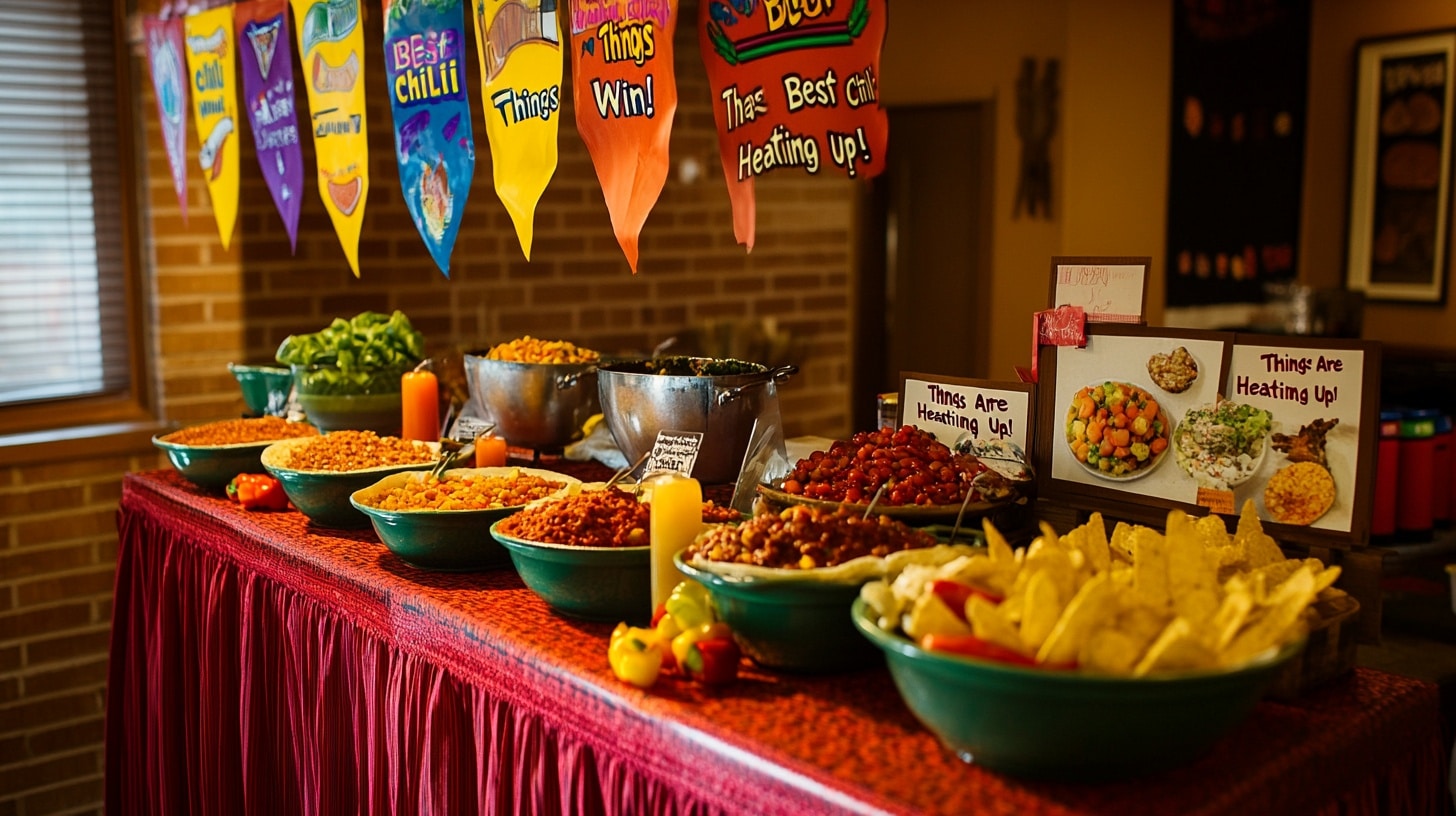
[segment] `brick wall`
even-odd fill
[[[569,92],[563,96],[559,168],[537,211],[533,261],[525,263],[504,208],[494,194],[474,68],[469,74],[476,111],[477,166],[449,281],[436,270],[407,216],[399,193],[387,99],[376,93],[369,110],[372,175],[358,280],[351,275],[309,175],[296,255],[290,257],[286,233],[260,180],[251,148],[240,156],[245,178],[238,230],[227,252],[220,245],[202,178],[192,169],[186,222],[173,195],[144,64],[134,59],[135,110],[145,134],[147,278],[155,382],[163,418],[187,424],[237,415],[243,406],[227,362],[268,362],[281,338],[366,309],[406,311],[438,351],[478,348],[526,333],[565,338],[610,352],[643,350],[710,320],[770,318],[792,333],[801,372],[782,389],[786,431],[840,436],[849,430],[852,184],[843,181],[769,177],[758,183],[758,243],[751,256],[733,242],[730,210],[718,160],[706,79],[690,23],[696,19],[697,1],[683,0],[677,46],[679,106],[671,142],[674,165],[688,156],[698,161],[701,176],[692,183],[673,174],[643,232],[640,274],[632,277],[615,241],[589,158],[575,129]],[[114,516],[122,473],[165,464],[144,441],[128,450],[0,469],[0,816],[100,812],[104,684],[116,540]],[[378,3],[365,2],[370,87],[384,85]]]

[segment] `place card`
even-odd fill
[[[1144,320],[1148,271],[1151,257],[1052,257],[1052,277],[1049,307],[1078,306],[1084,310],[1089,322],[1105,322],[1139,324]]]
[[[676,472],[689,477],[695,465],[703,438],[703,432],[666,430],[660,430],[642,472],[645,475],[661,472]]]

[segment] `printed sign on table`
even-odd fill
[[[289,236],[291,248],[295,249],[303,183],[302,160],[296,115],[291,52],[288,34],[286,0],[252,0],[236,5],[235,14],[238,41],[241,46],[242,86],[260,169]]]
[[[460,0],[384,0],[386,77],[395,127],[396,158],[399,166],[402,194],[416,226],[438,267],[448,278],[450,258],[472,182],[475,159],[472,128],[467,90],[463,8]]]
[[[364,42],[358,0],[290,0],[298,30],[298,45],[310,113],[309,129],[314,138],[319,192],[355,277],[359,276],[358,248],[369,184],[367,125],[363,79]]]
[[[616,237],[635,275],[638,262],[640,232],[665,183],[669,169],[669,140],[677,103],[673,40],[678,10],[677,0],[575,0],[571,6],[573,97],[577,127],[590,154],[600,182]]]
[[[184,17],[184,28],[186,60],[192,83],[191,101],[200,144],[198,161],[206,181],[222,245],[226,249],[229,245],[235,226],[239,194],[239,157],[234,46],[233,10],[230,5]]]
[[[1004,383],[911,373],[902,376],[901,399],[903,422],[934,434],[937,439],[958,452],[976,455],[991,468],[1014,480],[1026,479],[1031,437],[1032,409],[1031,386],[1018,383]]]
[[[852,178],[870,178],[883,171],[889,121],[878,101],[879,60],[886,29],[887,0],[702,0],[698,25],[700,48],[707,70],[719,137],[720,155],[733,208],[735,240],[752,250],[755,238],[754,178],[772,172],[804,173],[812,176],[835,171]]]
[[[532,243],[534,211],[557,166],[559,114],[563,60],[557,0],[474,0],[474,32],[481,77],[486,131],[491,152],[495,191],[511,216],[523,252],[529,261]]]
[[[163,20],[147,15],[143,21],[147,54],[165,148],[179,205],[184,223],[187,217],[186,137],[187,125],[185,109],[188,105],[188,73],[183,64],[183,24],[181,18]]]

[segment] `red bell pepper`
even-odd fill
[[[280,482],[269,474],[239,474],[231,480],[226,489],[228,497],[239,504],[246,510],[286,510],[289,505],[289,500]]]
[[[984,598],[993,604],[1000,604],[1004,599],[1000,596],[986,590],[961,582],[949,579],[934,579],[930,585],[931,591],[941,598],[962,620],[966,619],[966,604],[970,597],[978,595]]]
[[[742,653],[735,640],[730,636],[718,636],[696,642],[688,652],[683,664],[684,672],[692,679],[706,685],[719,685],[732,682],[737,676]]]
[[[952,653],[1009,664],[1024,666],[1038,666],[1034,658],[1001,645],[984,640],[973,635],[955,634],[931,634],[924,635],[920,645],[927,650]]]

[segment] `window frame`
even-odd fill
[[[126,12],[129,0],[110,2],[116,76],[116,108],[112,112],[116,141],[116,161],[122,193],[119,213],[122,244],[122,286],[125,296],[125,327],[128,346],[128,387],[119,393],[39,400],[0,406],[0,434],[14,434],[33,442],[36,432],[76,429],[81,426],[155,421],[155,395],[150,385],[151,355],[146,333],[144,271],[139,250],[143,238],[139,211],[142,206],[142,162],[137,149],[146,140],[138,134],[134,100],[139,99],[132,66],[133,48],[144,48],[143,40],[132,32],[132,25],[141,23]],[[6,439],[0,435],[0,446]]]

